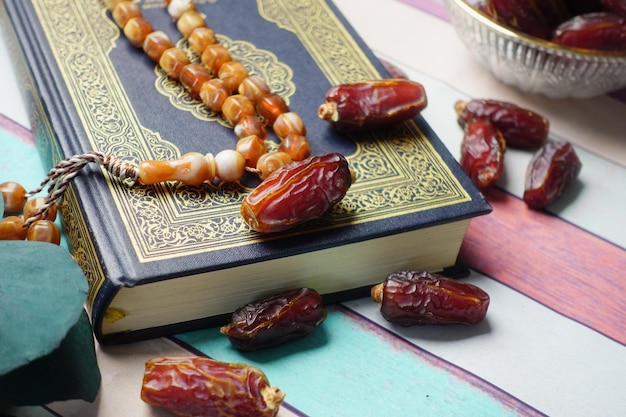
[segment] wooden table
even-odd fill
[[[329,307],[328,319],[320,329],[302,340],[275,349],[244,355],[232,349],[216,328],[123,346],[96,348],[104,385],[95,403],[72,401],[41,407],[8,410],[5,414],[17,416],[141,417],[169,415],[142,402],[139,397],[144,361],[159,355],[204,354],[223,361],[242,361],[262,367],[271,382],[286,392],[286,404],[278,415],[343,416],[553,416],[576,417],[626,415],[623,401],[626,384],[626,202],[626,101],[619,94],[584,100],[552,100],[542,96],[525,94],[496,80],[471,57],[448,22],[441,0],[374,1],[336,0],[336,4],[378,55],[403,68],[411,78],[425,84],[430,104],[423,114],[456,157],[462,136],[452,106],[457,99],[472,97],[507,100],[542,113],[551,121],[551,138],[572,141],[584,165],[579,180],[566,196],[544,211],[529,211],[521,199],[523,178],[531,153],[509,149],[506,155],[506,171],[496,188],[485,193],[495,211],[473,221],[460,253],[472,270],[468,281],[479,285],[492,296],[487,321],[475,327],[395,327],[381,318],[377,305],[367,298]],[[44,176],[4,45],[0,46],[0,181],[18,180],[32,189]]]

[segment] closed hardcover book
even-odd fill
[[[345,155],[357,178],[345,197],[323,217],[292,230],[266,235],[251,231],[238,212],[243,199],[260,181],[251,174],[236,183],[209,183],[192,187],[175,182],[141,185],[116,180],[97,165],[85,167],[73,180],[60,206],[69,249],[89,280],[88,306],[95,335],[101,343],[122,343],[222,324],[233,310],[250,302],[296,287],[310,287],[320,292],[329,303],[367,295],[371,286],[380,282],[391,272],[410,269],[438,272],[455,267],[462,239],[472,218],[492,210],[422,116],[392,128],[356,134],[338,133],[316,115],[327,88],[341,83],[386,78],[388,73],[332,3],[320,0],[293,1],[287,0],[197,0],[196,6],[234,58],[267,81],[273,92],[281,94],[304,121],[312,154],[338,152]],[[22,62],[16,59],[17,70],[25,75],[24,86],[33,115],[33,127],[41,154],[48,167],[66,157],[95,150],[135,163],[150,159],[174,159],[187,152],[214,153],[235,147],[236,139],[228,123],[188,95],[180,84],[169,79],[141,50],[130,45],[99,0],[4,0],[3,27],[10,27]],[[138,3],[156,31],[163,30],[174,40],[180,37],[161,0],[143,0]],[[192,61],[199,59],[182,39],[176,44],[187,50]]]

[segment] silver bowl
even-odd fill
[[[612,53],[564,48],[553,43],[519,33],[498,24],[480,12],[467,0],[445,0],[448,15],[460,38],[475,57],[499,80],[529,93],[538,93],[553,98],[588,98],[616,91],[626,87],[626,53]]]

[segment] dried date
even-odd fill
[[[259,368],[247,365],[221,362],[204,357],[158,357],[146,362],[140,397],[145,403],[164,408],[177,416],[192,417],[272,417],[276,416],[285,394],[277,387],[271,387],[265,375]]]
[[[485,0],[477,3],[475,7],[494,21],[524,34],[547,40],[564,47],[623,53],[626,49],[626,2],[622,0],[532,0],[528,1],[518,0]]]
[[[396,78],[409,79],[408,75],[400,68],[398,66],[391,62],[385,59],[381,58],[379,58],[379,60],[384,67],[386,69],[390,76],[390,78]]]
[[[506,146],[504,138],[501,132],[487,119],[471,119],[465,124],[464,131],[464,135],[461,144],[461,150],[460,165],[477,187],[483,189],[489,187],[497,181],[503,172],[504,164],[504,157]]]
[[[562,46],[577,48],[617,52],[626,52],[626,17],[621,16],[613,13],[599,12],[575,16],[571,19],[564,22],[556,28],[552,37],[552,41]]]
[[[511,147],[529,149],[538,148],[545,144],[548,138],[549,128],[549,120],[538,113],[511,103],[490,99],[474,99],[468,101],[460,100],[455,103],[454,107],[460,124],[465,125],[470,119],[483,118],[489,119],[501,132],[506,141],[506,145]]]
[[[549,39],[551,34],[551,29],[545,17],[543,16],[542,11],[537,5],[535,1],[521,0],[487,0],[485,6],[488,15],[500,23],[508,27],[526,34],[532,36],[544,39]]]
[[[571,11],[568,6],[569,6],[568,0],[535,0],[531,2],[538,8],[549,29],[553,28],[564,21],[572,17]]]
[[[477,286],[439,275],[426,272],[408,271],[401,271],[389,275],[384,282],[372,288],[371,293],[372,299],[381,304],[381,314],[388,321],[403,326],[435,324],[463,324],[472,325],[484,321],[490,301],[489,295]]]
[[[352,183],[352,176],[347,160],[340,154],[334,153],[311,157],[301,162],[296,162],[286,165],[270,174],[258,187],[249,194],[243,202],[240,209],[243,219],[253,230],[264,233],[271,233],[289,229],[311,220],[319,218],[344,197]]]
[[[301,288],[276,295],[260,301],[251,303],[235,311],[228,324],[220,328],[220,332],[228,337],[233,346],[240,351],[252,351],[278,345],[307,335],[314,331],[326,318],[326,310],[322,298],[315,290],[307,288]]]
[[[401,78],[388,79],[348,83],[331,87],[325,94],[325,102],[319,106],[318,113],[319,118],[328,122],[337,130],[350,132],[394,126],[407,121],[417,116],[427,105],[427,96],[423,85],[417,82]]]
[[[626,0],[600,0],[602,11],[614,13],[622,16],[626,16]]]
[[[538,209],[543,208],[558,198],[570,185],[578,176],[582,168],[582,164],[573,147],[569,142],[549,142],[534,154],[530,162],[526,173],[525,184],[523,199],[530,208]]]

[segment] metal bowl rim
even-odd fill
[[[512,30],[499,24],[481,12],[465,0],[446,0],[446,2],[454,4],[473,19],[492,30],[505,37],[543,51],[547,53],[579,60],[592,61],[608,61],[626,65],[626,53],[600,51],[583,49],[567,48],[545,40],[520,33]]]

